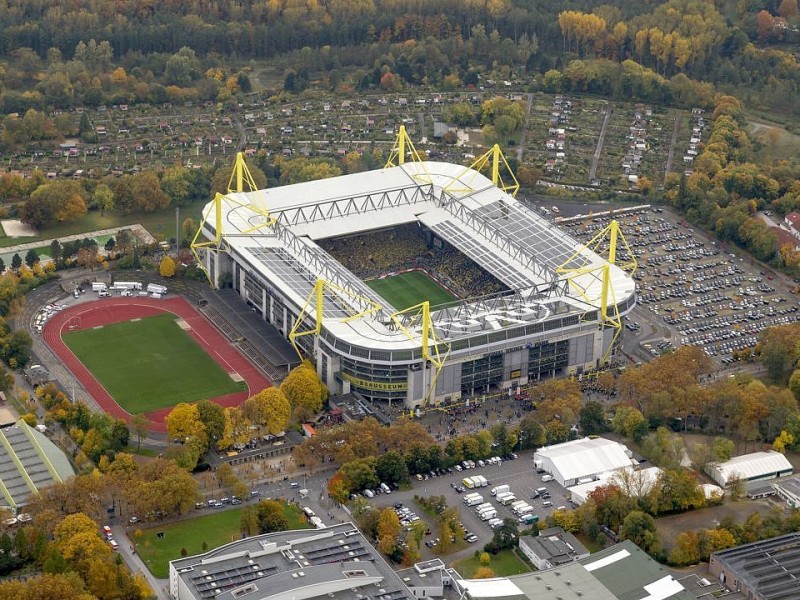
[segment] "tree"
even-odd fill
[[[375,470],[378,477],[382,482],[399,484],[408,481],[409,474],[406,462],[399,453],[392,451],[381,454],[376,461]]]
[[[168,207],[171,199],[162,191],[160,180],[154,171],[144,171],[132,176],[131,183],[132,206],[128,212],[135,211],[151,212]]]
[[[378,545],[379,550],[388,556],[394,552],[400,537],[402,530],[398,517],[394,510],[388,507],[381,510],[379,516],[377,529]]]
[[[794,436],[786,431],[787,430],[782,430],[779,435],[773,442],[773,449],[781,453],[785,454],[786,450],[794,445]]]
[[[727,438],[718,436],[714,438],[712,450],[714,460],[718,462],[725,462],[731,459],[735,450],[735,445],[733,441]]]
[[[23,263],[22,258],[20,257],[18,253],[15,253],[12,258],[11,266],[14,271],[19,270]]]
[[[106,210],[112,210],[114,207],[114,193],[108,185],[100,183],[96,188],[92,196],[92,203],[95,207],[100,209],[101,215],[104,215]]]
[[[489,567],[482,566],[475,570],[473,577],[475,579],[490,579],[496,577],[495,572]]]
[[[537,419],[535,413],[528,413],[521,419],[519,427],[519,446],[522,450],[540,447],[545,443],[546,439],[544,429]]]
[[[141,443],[142,439],[146,438],[149,432],[150,420],[142,413],[132,415],[129,422],[131,432],[132,432],[137,439],[138,445],[138,449],[141,450]]]
[[[350,461],[342,465],[340,470],[346,479],[351,483],[351,490],[360,490],[378,487],[380,482],[375,471],[375,458],[361,458]]]
[[[493,535],[492,542],[499,550],[514,548],[513,547],[517,544],[519,536],[518,525],[517,521],[513,519],[504,519],[502,525],[496,528]]]
[[[222,406],[208,400],[202,400],[196,404],[199,419],[204,427],[208,441],[210,447],[216,447],[218,441],[222,439],[225,429],[226,419],[225,412]]]
[[[285,531],[288,527],[288,521],[282,504],[273,500],[262,500],[257,505],[257,516],[259,531],[261,533],[269,533],[279,531]]]
[[[185,403],[180,403],[173,408],[165,418],[165,422],[170,439],[189,445],[196,449],[200,455],[207,449],[207,435],[204,425],[200,419],[199,412],[196,405],[192,405]]]
[[[29,249],[25,257],[25,263],[27,266],[32,268],[39,260],[39,256],[35,249]]]
[[[162,260],[159,267],[159,274],[163,277],[170,278],[174,276],[176,268],[175,261],[167,254]]]
[[[798,0],[782,0],[778,8],[778,14],[785,19],[793,18],[798,16]]]
[[[624,519],[619,533],[622,539],[629,539],[646,552],[652,554],[658,551],[660,547],[660,542],[653,517],[641,511],[632,511]]]
[[[285,395],[294,410],[302,409],[311,415],[318,413],[322,409],[322,404],[327,396],[327,390],[320,380],[313,366],[308,361],[304,361],[290,372],[281,384],[280,389]]]
[[[589,401],[583,407],[580,412],[580,424],[582,432],[586,435],[591,435],[603,433],[608,430],[605,413],[603,406],[600,402],[594,401]]]
[[[276,435],[286,430],[291,416],[291,407],[287,398],[279,388],[269,387],[248,399],[244,405],[245,414],[252,424],[261,428],[262,430]]]

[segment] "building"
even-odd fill
[[[800,212],[792,212],[785,215],[784,219],[784,223],[790,232],[796,239],[800,240]]]
[[[202,554],[170,561],[170,597],[175,600],[265,600],[316,599],[354,600],[369,598],[384,600],[412,600],[414,596],[403,582],[352,523],[328,526],[325,530],[296,530],[266,534],[236,541]]]
[[[743,593],[750,600],[794,600],[800,597],[800,533],[796,532],[717,552],[711,555],[709,563],[709,572],[715,576],[729,589]]]
[[[540,448],[534,453],[534,464],[537,470],[549,473],[560,484],[565,487],[585,484],[605,478],[609,474],[619,469],[639,464],[632,457],[632,452],[623,444],[603,438],[585,438]]]
[[[412,567],[397,571],[397,574],[416,598],[436,598],[443,597],[445,593],[445,587],[449,589],[452,584],[452,576],[442,561],[438,558],[431,560],[417,563]]]
[[[626,540],[583,559],[550,569],[512,577],[480,580],[467,580],[455,578],[453,584],[469,600],[497,599],[514,600],[696,600],[694,596],[665,569],[630,541]]]
[[[56,482],[61,482],[74,475],[74,471],[66,455],[40,431],[27,425],[24,421],[20,420],[13,425],[0,428],[0,507],[7,508],[16,514],[27,503],[30,497],[42,489]]]
[[[737,478],[745,482],[769,480],[793,474],[793,467],[782,453],[774,451],[752,453],[736,457],[722,463],[710,463],[707,469],[708,475],[722,487],[726,487],[732,479]]]
[[[480,172],[455,164],[426,161],[259,191],[231,193],[206,205],[200,233],[210,246],[194,246],[213,286],[230,285],[265,322],[294,342],[315,363],[318,374],[333,395],[357,392],[368,399],[400,403],[408,408],[457,400],[463,395],[513,387],[544,378],[580,373],[607,361],[619,322],[636,304],[635,283],[626,271],[613,265],[500,188]],[[365,283],[364,278],[386,276],[407,270],[425,271],[427,262],[445,254],[464,258],[492,291],[414,313],[392,306]],[[374,264],[371,252],[361,258],[355,236],[385,246],[387,239],[413,239],[426,250],[401,264]]]
[[[786,501],[789,506],[795,509],[800,508],[800,476],[795,476],[775,482],[772,486],[776,494]]]
[[[596,480],[570,487],[571,501],[575,504],[583,504],[594,490],[601,486],[613,484],[621,489],[626,495],[636,498],[642,497],[647,495],[660,477],[662,470],[657,467],[650,467],[642,469],[637,469],[632,466],[628,466],[609,472],[600,474]]]
[[[590,556],[589,551],[570,533],[565,531],[558,526],[540,531],[538,536],[520,536],[519,541],[519,548],[528,558],[538,570],[544,570],[560,566]]]

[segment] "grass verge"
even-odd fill
[[[518,557],[514,551],[510,550],[502,550],[497,555],[491,556],[491,561],[488,566],[494,571],[495,575],[500,577],[520,574],[530,572],[529,566]],[[478,557],[472,556],[455,562],[453,566],[463,578],[471,578],[481,565]]]

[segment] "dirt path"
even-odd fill
[[[529,93],[527,96],[527,105],[525,122],[519,144],[516,150],[517,161],[521,163],[526,144],[528,128],[530,120],[531,109],[533,101],[533,94]]]
[[[676,116],[675,118],[672,136],[665,170],[665,180],[667,176],[668,176],[672,169],[674,158],[674,152],[677,141],[677,137],[680,129],[680,119]]]
[[[597,144],[593,157],[591,167],[589,173],[589,182],[593,181],[596,177],[597,169],[608,126],[612,112],[612,107],[610,102],[607,107]]]

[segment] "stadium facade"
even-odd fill
[[[425,161],[259,191],[231,193],[208,204],[200,234],[219,245],[200,255],[213,286],[231,284],[245,302],[286,337],[291,337],[312,361],[332,394],[355,391],[368,398],[403,402],[408,408],[460,399],[461,395],[514,388],[547,377],[581,373],[597,367],[607,358],[617,330],[609,325],[609,314],[618,320],[636,304],[634,279],[511,196],[478,171],[449,163]],[[443,248],[456,249],[505,286],[505,291],[419,312],[400,313],[319,245],[321,241],[377,231],[388,231],[415,223],[432,254]],[[294,337],[292,330],[315,334]]]

